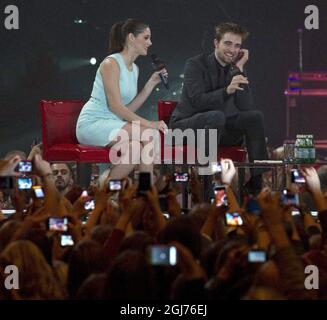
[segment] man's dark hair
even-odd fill
[[[249,35],[249,33],[246,28],[237,24],[229,22],[225,22],[227,23],[222,23],[218,25],[215,26],[215,39],[216,37],[217,41],[220,41],[224,35],[225,34],[230,32],[241,36],[242,37],[242,41],[245,41],[246,39]]]
[[[50,165],[52,170],[52,166],[56,164],[62,164],[66,165],[67,168],[70,174],[70,175],[75,182],[75,171],[73,167],[74,166],[69,163],[65,162],[51,162]]]

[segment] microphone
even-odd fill
[[[243,75],[239,68],[234,64],[231,64],[230,71],[230,75],[233,77],[239,75]]]
[[[166,67],[165,66],[164,62],[160,60],[156,54],[151,54],[152,66],[155,71],[159,71]],[[168,91],[169,88],[168,77],[169,76],[162,75],[164,74],[159,74],[160,78],[162,82]]]
[[[230,72],[231,77],[233,78],[235,76],[240,75],[245,76],[245,74],[236,66],[236,62],[232,62],[234,63],[231,63]],[[244,84],[240,84],[239,87],[243,89],[246,89],[246,85]]]

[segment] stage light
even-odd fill
[[[91,65],[95,65],[97,62],[96,58],[93,57],[90,59],[90,63]]]
[[[75,24],[86,24],[87,22],[87,21],[80,18],[75,18],[74,21]]]

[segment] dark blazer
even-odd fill
[[[248,85],[244,86],[245,91],[238,91],[234,94],[229,96],[223,90],[230,84],[232,77],[228,71],[227,76],[220,74],[222,68],[218,68],[214,52],[210,54],[202,54],[189,59],[186,63],[184,75],[184,81],[181,99],[174,111],[171,117],[170,123],[183,119],[191,117],[195,114],[213,110],[219,110],[223,112],[227,118],[236,115],[241,111],[250,110],[253,104],[250,90]],[[221,79],[224,79],[224,83],[221,83]]]

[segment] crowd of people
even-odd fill
[[[316,169],[307,166],[301,169],[306,182],[305,187],[294,184],[290,186],[292,192],[300,194],[301,204],[294,206],[281,204],[280,192],[274,192],[265,186],[256,198],[260,208],[259,212],[251,210],[249,206],[239,204],[232,187],[236,172],[232,160],[226,159],[221,160],[222,172],[216,177],[215,184],[226,188],[228,201],[221,206],[202,200],[201,186],[196,167],[192,169],[188,188],[192,198],[192,207],[187,214],[178,201],[179,186],[171,181],[169,176],[158,174],[150,190],[142,194],[138,194],[138,181],[127,177],[122,180],[122,189],[118,191],[108,191],[108,182],[110,176],[106,170],[103,185],[92,182],[87,192],[74,183],[74,174],[67,164],[50,164],[39,154],[28,156],[32,163],[32,172],[22,174],[32,178],[33,186],[38,185],[43,189],[44,197],[37,197],[32,190],[18,190],[16,181],[22,173],[15,171],[19,162],[25,160],[22,153],[14,152],[0,162],[0,177],[3,181],[12,176],[14,182],[12,190],[1,184],[1,205],[10,198],[14,213],[0,216],[0,299],[175,299],[213,299],[217,300],[236,299],[262,300],[267,299],[325,299],[327,291],[327,248],[326,244],[327,202]],[[5,284],[5,267],[14,264],[19,269],[19,289],[7,288]],[[319,290],[307,288],[305,268],[308,264],[317,266],[319,271]],[[225,221],[225,213],[239,213],[244,224],[228,226]],[[318,212],[317,218],[311,215],[303,194],[310,194]],[[49,229],[49,218],[56,218],[57,223],[67,223],[67,228]],[[94,199],[95,206],[93,210],[85,210],[85,203]],[[293,214],[297,209],[298,215]]]

